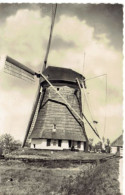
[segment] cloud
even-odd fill
[[[96,39],[100,33],[101,34],[106,33],[108,37],[111,41],[110,40],[110,44],[116,48],[121,50],[122,49],[123,41],[123,31],[122,33],[123,25],[123,5],[121,4],[102,4],[104,3],[96,4],[75,4],[77,3],[73,4],[61,3],[63,4],[58,4],[57,8],[56,21],[58,21],[59,20],[61,15],[64,15],[72,17],[77,16],[80,21],[84,20],[87,21],[87,25],[92,27],[95,28],[94,35]],[[15,3],[10,3],[12,4],[7,3],[3,3],[1,4],[0,5],[0,16],[1,20],[0,21],[1,25],[5,22],[6,18],[12,15],[15,15],[17,11],[24,9],[32,10],[35,11],[39,11],[41,14],[41,16],[50,16],[51,14],[51,4],[39,3],[19,3],[21,4]]]
[[[61,37],[55,36],[53,36],[52,44],[51,49],[54,50],[58,49],[62,49],[65,48],[63,49],[71,48],[75,47],[75,46],[74,42],[70,41],[64,41],[66,40],[59,38]]]
[[[81,21],[85,20],[87,23],[87,25],[92,27],[95,29],[94,34],[94,38],[96,39],[98,35],[103,34],[103,33],[107,34],[108,39],[110,39],[110,45],[111,45],[116,48],[122,50],[123,40],[123,31],[122,33],[123,25],[123,5],[121,4],[102,4],[104,3],[96,4],[91,4],[87,3],[89,4],[62,4],[58,6],[58,11],[62,16],[65,12],[65,15],[72,17],[75,15],[77,15],[78,19]]]
[[[81,43],[82,48],[89,44],[90,44],[90,40],[91,40],[93,36],[94,28],[87,26],[86,22],[84,21],[85,20],[81,21],[75,16],[73,17],[69,17],[65,15],[62,15],[60,18],[60,20],[56,25],[54,32],[56,35],[60,36],[63,40],[68,41],[72,41],[77,45],[75,46],[80,46],[79,43]]]
[[[48,38],[50,26],[50,19],[48,16],[44,17],[41,18],[41,15],[39,11],[34,11],[26,9],[22,9],[24,10],[20,10],[15,14],[17,15],[11,16],[6,19],[6,22],[1,30],[0,35],[1,39],[0,44],[0,53],[4,52],[11,56],[20,61],[28,66],[34,67],[39,65],[43,61],[45,53],[45,46],[43,49],[43,43],[48,41]]]

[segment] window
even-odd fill
[[[81,141],[78,141],[77,144],[77,148],[81,148]]]
[[[53,124],[53,128],[56,129],[56,124]]]
[[[55,133],[56,131],[56,124],[53,124],[52,132]]]
[[[58,140],[58,146],[61,147],[62,141],[63,140]]]
[[[67,141],[69,142],[69,149],[71,146],[71,140]]]
[[[35,149],[35,144],[33,144],[33,145]]]
[[[50,146],[51,144],[51,139],[47,139],[47,146]]]

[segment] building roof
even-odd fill
[[[79,141],[86,141],[85,136],[84,137],[82,128],[76,120],[71,114],[67,108],[66,106],[59,104],[54,102],[48,101],[44,107],[40,112],[35,126],[30,138],[37,138],[56,139],[70,140]],[[52,128],[53,130],[53,124],[56,124],[56,132],[53,133]],[[55,114],[53,113],[57,113],[56,117]],[[58,111],[59,109],[59,113]],[[46,111],[46,115],[45,113]]]
[[[30,138],[37,138],[56,139],[67,140],[82,141],[86,141],[86,138],[83,132],[83,128],[80,124],[79,122],[73,115],[65,104],[63,104],[61,99],[59,95],[55,93],[51,87],[50,87],[46,93],[43,104],[44,105],[40,110],[37,118],[36,123],[32,132]],[[63,91],[63,95],[65,98],[69,98],[71,106],[73,107],[78,114],[80,114],[80,109],[78,103],[77,97],[74,94],[74,89],[68,88],[70,87],[65,86],[60,88],[61,94]],[[56,132],[52,131],[54,123],[56,126]]]
[[[56,80],[61,81],[76,82],[76,78],[77,78],[81,81],[82,81],[86,78],[84,76],[73,70],[68,68],[64,68],[51,66],[49,66],[44,70],[43,74],[46,76],[48,76],[48,79],[54,81],[58,81]],[[40,80],[43,82],[44,80],[45,79]]]
[[[113,141],[111,145],[112,147],[123,146],[123,135],[120,135],[117,139]]]

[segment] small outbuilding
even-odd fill
[[[121,157],[123,153],[123,135],[120,135],[117,139],[112,142],[111,147],[111,153],[114,154],[119,153]]]

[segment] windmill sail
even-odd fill
[[[50,48],[52,37],[53,30],[54,26],[55,19],[57,7],[57,4],[53,5],[52,6],[52,16],[51,25],[49,38],[47,48],[45,57],[43,67],[42,72],[45,70],[47,63],[48,56]]]
[[[26,66],[17,61],[12,58],[8,56],[2,56],[1,59],[1,65],[3,66],[4,72],[11,75],[19,78],[24,80],[33,82],[34,81],[34,77],[36,74],[35,72]]]

